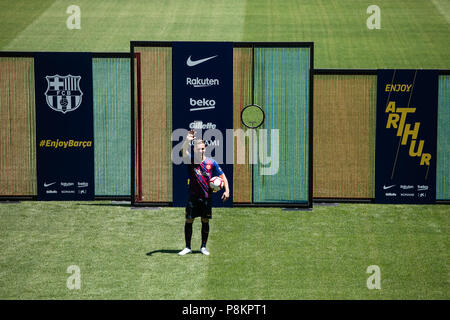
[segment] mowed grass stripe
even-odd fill
[[[431,0],[431,1],[436,7],[439,12],[443,15],[449,25],[450,23],[450,2],[443,1],[437,0]]]
[[[129,40],[238,41],[315,41],[315,67],[323,68],[449,68],[450,64],[448,33],[450,26],[446,18],[447,6],[436,7],[432,2],[420,0],[408,1],[396,1],[380,0],[377,4],[381,10],[381,30],[367,30],[366,21],[369,16],[366,12],[368,5],[356,0],[342,1],[337,0],[312,2],[304,0],[274,1],[239,0],[218,2],[202,0],[184,2],[176,1],[93,1],[80,0],[77,4],[81,9],[81,30],[68,30],[66,26],[68,4],[61,0],[41,6],[27,1],[25,5],[4,3],[5,12],[1,12],[0,24],[5,28],[0,43],[2,50],[43,51],[129,51]]]
[[[184,208],[166,208],[159,210],[131,209],[126,205],[112,205],[107,201],[92,203],[66,202],[24,202],[17,204],[1,204],[0,211],[2,222],[0,229],[0,299],[449,299],[448,206],[404,206],[345,204],[337,206],[315,206],[313,211],[285,211],[275,208],[214,208],[208,247],[212,255],[208,257],[199,254],[201,223],[195,222],[192,246],[196,253],[183,257],[176,255],[184,246]],[[68,290],[66,286],[68,265],[77,265],[81,268],[82,286],[80,290]],[[369,265],[378,265],[381,269],[381,290],[370,290],[365,286],[369,275],[365,272]]]
[[[55,0],[36,1],[30,0],[23,0],[21,1],[0,1],[0,30],[2,30],[0,34],[0,48],[4,48],[9,42],[16,38],[18,34],[22,31],[48,9]]]
[[[176,254],[185,247],[184,234],[185,215],[184,208],[164,208],[163,210],[153,213],[148,213],[152,216],[147,220],[146,236],[148,251],[146,254],[147,259],[145,265],[146,268],[142,274],[140,287],[142,294],[139,298],[148,299],[209,299],[205,294],[207,272],[209,263],[208,257],[201,254],[199,250],[201,243],[201,223],[199,219],[196,219],[193,226],[193,233],[191,245],[193,253],[182,257]]]
[[[91,51],[95,52],[114,51],[122,52],[129,51],[129,41],[134,40],[163,41],[181,40],[188,41],[238,41],[242,38],[245,9],[245,2],[239,0],[214,2],[204,0],[190,1],[145,1],[132,0],[124,2],[119,0],[111,1],[89,1],[83,0],[76,2],[81,10],[81,30],[69,30],[66,26],[66,21],[69,16],[66,12],[68,6],[67,1],[55,1],[33,24],[27,27],[7,45],[3,45],[2,50],[45,51]],[[14,14],[18,20],[21,15],[20,11]]]
[[[176,252],[184,247],[184,237],[183,232],[184,220],[183,209],[164,209],[160,211],[146,210],[132,210],[126,206],[112,206],[105,202],[95,203],[56,202],[48,203],[24,202],[20,204],[7,204],[0,207],[2,220],[1,235],[2,253],[0,259],[0,299],[194,299],[202,297],[203,288],[202,283],[206,273],[207,260],[200,253],[185,258],[177,256]],[[82,285],[81,290],[68,290],[65,283],[70,275],[65,272],[70,265],[80,266]],[[200,243],[199,230],[195,230],[193,241]],[[169,249],[169,253],[160,252]]]
[[[215,231],[212,235],[211,252],[208,280],[208,296],[212,299],[441,299],[448,296],[448,240],[448,208],[444,206],[391,206],[369,205],[340,205],[336,207],[315,207],[313,212],[288,212],[277,209],[241,209],[237,211],[216,213]],[[377,265],[381,268],[382,290],[369,290],[366,286],[367,277],[366,268],[371,265]]]
[[[447,53],[450,48],[450,44],[448,40],[449,26],[445,19],[432,3],[420,0],[412,1],[380,1],[376,3],[381,8],[381,30],[369,30],[365,23],[369,16],[366,11],[369,4],[356,0],[342,1],[335,0],[331,1],[267,1],[248,1],[245,34],[245,41],[315,41],[315,68],[449,68],[450,59]]]

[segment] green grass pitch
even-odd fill
[[[369,30],[365,24],[370,15],[365,12],[373,2],[357,0],[320,0],[316,1],[302,0],[217,0],[166,1],[114,0],[93,1],[81,0],[69,3],[65,1],[42,1],[25,0],[21,1],[0,1],[0,51],[65,51],[120,52],[129,51],[129,40],[143,40],[166,41],[176,40],[205,41],[308,41],[315,42],[315,68],[435,68],[446,69],[450,67],[450,2],[441,0],[380,0],[375,2],[381,9],[381,30]],[[70,30],[66,27],[67,7],[72,4],[79,5],[81,12],[81,30]]]
[[[183,248],[184,209],[166,208],[159,210],[132,209],[128,206],[102,202],[28,202],[0,204],[0,299],[450,299],[449,266],[449,206],[420,206],[341,204],[334,206],[315,206],[313,211],[285,211],[274,208],[215,209],[208,246],[212,256],[205,257],[198,252],[182,258],[175,254]],[[355,0],[301,0],[153,1],[128,0],[80,1],[4,1],[0,2],[0,51],[61,51],[128,52],[130,40],[255,41],[314,41],[315,68],[429,68],[450,69],[450,2],[437,0],[376,0],[381,10],[381,30],[368,30],[366,8],[374,2]],[[81,30],[70,30],[66,27],[67,7],[75,3],[81,8]],[[380,266],[381,289],[368,290],[366,282],[370,275],[366,271],[369,265]],[[69,290],[66,285],[71,264],[80,267],[81,285],[80,290]],[[194,224],[193,248],[196,252],[200,244],[200,222]]]
[[[30,202],[0,204],[1,231],[0,280],[0,299],[277,299],[449,299],[449,207],[444,205],[426,206],[346,204],[335,206],[315,206],[313,211],[284,211],[280,208],[214,209],[208,245],[211,255],[203,256],[200,252],[200,222],[195,220],[192,244],[193,254],[181,257],[176,253],[184,247],[184,208],[165,208],[158,210],[132,209],[126,204],[114,204],[108,201],[97,202]],[[80,268],[81,289],[68,290],[66,283],[70,275],[66,269],[73,264]],[[379,265],[381,289],[368,290],[367,279],[372,275],[365,272],[370,265]]]

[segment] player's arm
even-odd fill
[[[223,194],[222,195],[221,199],[224,201],[226,201],[228,199],[230,194],[229,190],[229,186],[228,181],[224,173],[223,173],[219,176],[224,182],[224,188],[225,190]]]
[[[189,158],[190,156],[190,151],[189,153],[190,148],[190,144],[195,138],[195,132],[194,130],[190,130],[187,135],[186,138],[185,142],[183,144],[182,149],[183,157],[185,158]]]
[[[221,198],[224,202],[225,201],[229,198],[230,194],[229,185],[228,181],[223,171],[220,167],[216,161],[213,162],[214,168],[214,174],[215,176],[219,176],[224,182],[224,188],[225,190]]]

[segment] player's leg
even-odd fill
[[[208,239],[209,233],[209,228],[210,230],[209,223],[209,219],[207,218],[202,218],[201,221],[202,222],[201,233],[202,242],[201,246],[202,248],[206,248],[206,244]]]
[[[191,249],[191,243],[192,233],[194,218],[191,219],[187,218],[185,222],[185,229],[184,227],[185,234],[185,242],[186,246],[184,247]]]
[[[186,217],[184,230],[185,236],[185,248],[177,254],[182,255],[182,256],[192,252],[191,248],[192,228],[195,217],[194,211],[195,205],[193,199],[190,198],[187,203],[186,208]]]
[[[194,220],[194,218],[186,218],[184,230],[185,236],[185,248],[181,251],[178,254],[182,256],[192,252],[191,248],[192,228]]]
[[[202,224],[201,235],[202,239],[201,252],[206,255],[207,255],[211,254],[206,250],[206,246],[210,230],[209,221],[212,217],[212,203],[210,198],[208,199],[204,199],[203,206],[202,218],[201,220]]]

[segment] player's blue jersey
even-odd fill
[[[193,157],[191,157],[191,162],[188,166],[189,186],[189,191],[190,195],[199,197],[208,198],[211,196],[212,190],[209,185],[210,179],[215,176],[219,176],[223,174],[223,171],[215,160],[207,157],[199,164],[195,164]]]

